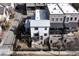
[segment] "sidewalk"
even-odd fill
[[[18,55],[17,56],[19,55],[24,56],[79,56],[79,51],[16,51],[14,55]]]

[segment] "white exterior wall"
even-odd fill
[[[34,33],[39,33],[39,37],[42,36],[43,36],[43,39],[47,39],[45,38],[49,37],[49,29],[48,27],[46,31],[44,26],[43,28],[38,28],[38,30],[36,30],[33,28],[31,28],[31,37],[34,37]],[[44,33],[47,33],[47,36],[44,36]]]
[[[34,33],[38,33],[38,30],[36,30],[33,28],[31,28],[31,37],[34,37]]]
[[[48,27],[46,31],[45,28],[39,28],[39,36],[43,36],[43,39],[47,39],[45,38],[49,37],[49,29]],[[45,32],[47,35],[48,36],[44,36]]]

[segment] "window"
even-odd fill
[[[70,20],[72,21],[73,18],[71,16]]]
[[[52,40],[50,40],[50,43],[52,43]]]
[[[58,18],[56,18],[56,21],[58,21]]]
[[[39,36],[39,34],[38,33],[34,33],[34,36]]]
[[[52,21],[54,21],[54,18],[52,18]]]
[[[44,29],[47,30],[47,28]]]
[[[65,44],[67,40],[64,40]]]
[[[77,19],[77,17],[75,17],[75,22]]]
[[[69,17],[67,17],[67,23],[69,21]]]
[[[47,36],[47,33],[45,33],[44,36]]]
[[[62,18],[60,18],[60,21],[62,21]]]
[[[35,27],[35,30],[38,30],[38,27]]]
[[[41,41],[43,38],[43,36],[40,36]]]

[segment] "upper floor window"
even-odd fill
[[[54,18],[52,18],[52,21],[54,21]]]
[[[47,28],[44,29],[47,30]]]
[[[38,30],[38,27],[35,27],[35,30]]]
[[[56,21],[58,21],[58,18],[56,18]]]
[[[39,36],[39,34],[38,33],[34,33],[34,36]]]
[[[50,40],[50,43],[52,43],[52,40]]]
[[[69,21],[69,17],[68,16],[66,21],[68,22]]]
[[[60,18],[60,21],[62,21],[62,18]]]
[[[71,16],[70,20],[72,21],[73,18]]]
[[[75,17],[75,22],[77,19],[77,17]]]
[[[44,36],[47,36],[47,33],[45,33]]]

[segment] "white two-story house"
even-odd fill
[[[38,37],[38,39],[47,39],[49,36],[49,32],[50,24],[50,20],[48,20],[47,11],[45,10],[38,10],[38,8],[35,12],[35,20],[31,20],[30,23],[31,36],[32,37]]]
[[[48,38],[49,37],[49,33],[50,21],[48,20],[31,20],[30,23],[31,30],[30,28],[31,32],[31,37],[38,37],[37,40],[41,40],[39,39],[43,40]]]
[[[32,41],[41,41],[41,39],[44,43],[44,40],[49,38],[49,32],[50,24],[50,20],[48,20],[48,15],[46,10],[36,9],[35,12],[35,16],[30,19],[27,20],[26,18],[25,24],[25,28],[26,32],[30,27],[30,32]]]

